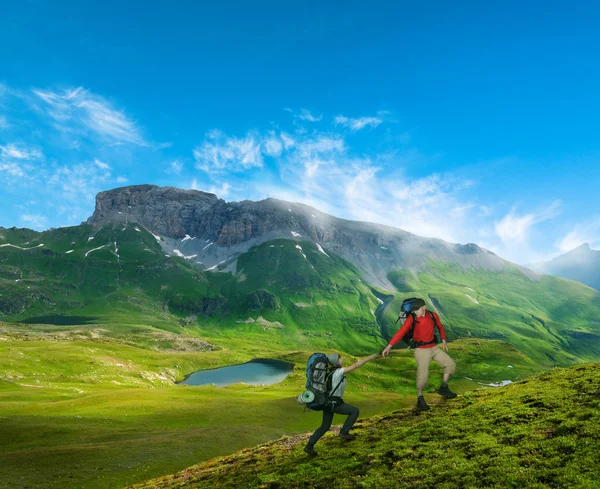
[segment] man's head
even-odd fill
[[[342,357],[337,353],[333,353],[329,355],[328,356],[328,360],[330,364],[331,365],[335,367],[341,367],[343,363],[343,357]]]
[[[426,304],[424,300],[419,298],[418,297],[411,305],[411,312],[415,313],[418,317],[424,316],[426,311]]]

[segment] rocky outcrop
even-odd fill
[[[170,187],[163,188],[152,185],[141,185],[115,189],[99,193],[96,198],[96,205],[94,213],[88,220],[87,224],[95,224],[111,220],[137,221],[157,234],[176,238],[183,237],[202,219],[206,212],[219,202],[223,202],[213,194],[192,190],[183,190]]]
[[[249,296],[248,301],[248,308],[251,310],[274,309],[278,309],[280,305],[279,299],[274,295],[262,289],[258,289]]]

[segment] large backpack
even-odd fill
[[[333,406],[335,403],[335,399],[332,399],[331,394],[338,386],[332,389],[332,374],[336,368],[330,368],[327,356],[323,353],[315,353],[308,358],[306,369],[306,390],[314,393],[314,398],[311,402],[304,403],[306,407],[313,410],[320,411]]]
[[[416,315],[411,309],[413,302],[418,298],[411,298],[403,300],[399,316],[395,324],[402,319],[403,323],[410,315],[412,318],[412,323],[410,328],[403,337],[403,341],[408,345],[408,349],[415,348],[429,344],[435,344],[440,343],[434,330],[434,338],[432,342],[418,342],[413,339],[414,328],[417,320]],[[436,328],[439,330],[439,324],[434,314],[428,310],[428,313],[432,319]]]

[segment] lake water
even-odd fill
[[[263,359],[256,359],[244,364],[237,365],[208,370],[202,370],[189,375],[180,384],[197,386],[201,385],[212,384],[216,386],[224,386],[241,382],[254,385],[262,385],[273,384],[281,382],[293,371],[294,364],[277,360]]]
[[[72,316],[54,315],[52,316],[45,316],[31,317],[20,321],[20,323],[29,324],[36,324],[59,325],[84,325],[92,323],[99,319],[97,317],[79,316]]]

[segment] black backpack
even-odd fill
[[[322,353],[315,353],[307,360],[306,375],[306,389],[314,393],[314,401],[304,404],[311,410],[321,411],[327,408],[332,408],[339,402],[337,398],[332,397],[331,393],[337,389],[343,380],[344,375],[336,387],[332,389],[332,375],[336,368],[330,368],[327,356]]]
[[[395,324],[402,319],[403,321],[410,316],[412,317],[412,323],[410,328],[403,337],[403,341],[408,345],[408,349],[431,344],[438,344],[439,340],[434,330],[434,339],[430,342],[418,342],[413,339],[414,328],[417,320],[416,315],[411,309],[413,302],[418,298],[409,298],[402,301],[401,310],[399,316],[395,323]],[[439,331],[439,324],[433,312],[428,310],[427,312],[433,320],[435,326]]]

